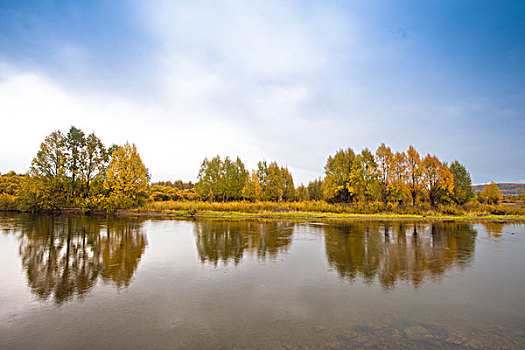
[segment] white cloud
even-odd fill
[[[207,156],[240,156],[249,168],[254,168],[259,159],[275,160],[291,168],[296,183],[307,182],[321,175],[326,158],[340,148],[352,147],[357,152],[366,146],[373,150],[383,141],[399,151],[414,143],[422,153],[431,152],[449,161],[459,158],[484,182],[494,167],[474,152],[483,149],[502,156],[492,162],[499,165],[512,156],[504,150],[506,138],[514,140],[513,147],[519,150],[523,142],[517,135],[523,130],[523,123],[504,129],[497,135],[488,135],[487,121],[493,121],[502,111],[501,107],[443,90],[454,83],[446,67],[420,68],[429,60],[419,61],[417,42],[406,40],[401,42],[391,35],[369,43],[362,21],[356,21],[332,3],[309,4],[275,1],[248,2],[228,1],[217,3],[190,2],[184,3],[159,0],[139,3],[142,18],[134,18],[152,41],[138,71],[148,72],[144,87],[144,98],[126,94],[126,84],[137,84],[137,77],[104,85],[105,79],[89,75],[109,68],[99,69],[90,59],[98,54],[86,46],[69,44],[58,51],[72,83],[42,73],[18,72],[0,64],[0,102],[3,125],[0,135],[0,171],[10,170],[25,171],[44,137],[55,129],[67,130],[72,124],[88,132],[94,131],[106,144],[134,141],[155,179],[195,179],[202,159]],[[477,125],[476,117],[493,114]],[[93,89],[98,82],[105,86]]]
[[[87,94],[84,89],[67,89],[51,78],[36,74],[9,72],[0,87],[0,93],[6,115],[15,115],[2,143],[14,142],[12,135],[19,134],[30,121],[39,116],[33,133],[27,136],[28,143],[17,151],[18,155],[3,163],[5,168],[13,167],[19,171],[25,170],[43,138],[54,129],[66,130],[72,124],[86,131],[95,131],[106,143],[132,141],[137,143],[144,160],[156,179],[181,177],[195,179],[202,158],[217,154],[241,157],[249,168],[254,168],[258,159],[276,160],[294,169],[295,182],[305,182],[320,175],[327,154],[333,151],[337,142],[353,133],[347,131],[350,121],[339,121],[337,128],[322,113],[315,102],[324,86],[318,84],[324,75],[330,75],[341,62],[330,60],[330,50],[349,41],[348,25],[333,8],[319,6],[315,11],[299,13],[296,7],[282,2],[262,2],[258,3],[230,2],[217,5],[198,3],[181,4],[159,1],[146,3],[142,11],[147,26],[159,44],[153,60],[143,64],[157,66],[158,75],[154,77],[159,93],[147,103],[124,97],[118,90],[103,96],[97,91]],[[79,71],[88,66],[85,58],[96,53],[70,45],[61,49],[70,70]],[[353,119],[354,134],[358,134],[359,120]],[[72,79],[81,79],[87,74],[80,74]],[[14,158],[26,160],[16,163]]]
[[[325,119],[334,115],[322,115],[323,107],[319,108],[316,101],[323,86],[318,83],[326,75],[332,74],[341,62],[330,60],[331,50],[346,44],[350,39],[348,26],[334,8],[320,7],[315,11],[300,13],[292,5],[280,2],[267,2],[249,3],[232,1],[215,5],[194,2],[183,4],[164,1],[147,2],[142,11],[149,28],[159,41],[158,64],[162,73],[158,80],[162,91],[162,104],[184,112],[172,116],[170,121],[187,122],[181,116],[196,118],[204,123],[222,120],[217,133],[223,132],[227,120],[252,142],[232,151],[233,155],[242,153],[247,145],[257,148],[256,157],[243,158],[249,167],[254,167],[259,159],[276,160],[298,170],[293,174],[297,182],[305,182],[320,175],[328,152],[332,151],[337,140],[352,133],[342,131],[351,121],[339,121],[338,128]],[[355,126],[361,124],[358,118],[351,118]]]
[[[194,180],[201,160],[206,156],[217,154],[234,154],[238,149],[245,157],[253,157],[257,155],[256,143],[229,121],[218,119],[204,120],[201,115],[182,110],[143,106],[109,96],[76,96],[63,90],[52,82],[34,74],[14,74],[3,78],[0,82],[0,104],[2,108],[2,128],[0,132],[0,146],[2,150],[0,157],[1,171],[14,170],[25,173],[41,142],[52,131],[58,129],[66,132],[72,124],[87,132],[94,131],[108,146],[112,143],[135,142],[145,163],[151,170],[155,179],[180,177]]]
[[[151,1],[144,6],[143,12],[150,28],[167,49],[188,54],[194,59],[200,58],[203,62],[218,62],[228,68],[233,68],[235,74],[272,79],[280,79],[314,71],[323,68],[327,62],[326,52],[322,48],[328,43],[334,43],[327,39],[330,28],[326,28],[317,41],[315,32],[323,28],[311,27],[310,18],[301,17],[296,8],[281,2],[270,1],[258,2],[228,1],[214,4],[198,2],[176,3],[169,1]],[[342,33],[332,32],[330,37]],[[338,18],[334,12],[332,20]]]

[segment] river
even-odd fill
[[[115,349],[310,349],[385,348],[464,349],[525,348],[525,224],[513,223],[424,222],[392,221],[309,222],[197,220],[159,220],[16,214],[1,214],[0,222],[0,349]]]

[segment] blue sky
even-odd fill
[[[382,141],[400,151],[413,144],[422,154],[431,153],[446,161],[460,160],[470,170],[474,182],[525,182],[525,3],[521,1],[212,1],[208,2],[136,1],[0,1],[0,111],[3,126],[0,130],[0,171],[26,171],[43,138],[55,129],[67,130],[71,124],[98,134],[106,144],[134,141],[155,179],[195,179],[202,158],[217,155],[240,156],[251,169],[259,159],[276,160],[290,167],[297,183],[321,177],[326,158],[340,148],[375,149]]]

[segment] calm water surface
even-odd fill
[[[19,214],[0,216],[0,349],[74,349],[111,348],[165,349],[184,348],[207,349],[258,348],[262,349],[429,348],[472,349],[525,348],[525,224],[420,223],[402,222],[300,223],[252,221],[197,221],[114,219]]]

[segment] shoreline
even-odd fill
[[[508,223],[517,222],[521,222],[525,223],[525,216],[521,215],[485,215],[481,216],[465,215],[453,216],[455,215],[429,215],[431,216],[408,214],[382,213],[378,214],[367,214],[312,212],[260,212],[254,213],[230,211],[201,211],[195,212],[180,210],[166,210],[156,211],[144,208],[124,209],[119,209],[109,213],[104,210],[97,210],[84,213],[81,208],[60,208],[62,209],[31,212],[0,210],[0,213],[17,213],[65,215],[107,216],[122,217],[136,217],[156,219],[225,219],[234,220],[257,219],[282,220],[304,221],[308,222],[313,221],[349,221],[372,220],[419,221],[467,221],[504,222]]]
[[[507,215],[465,216],[437,215],[432,216],[401,214],[386,213],[376,214],[353,214],[349,213],[341,214],[337,213],[309,212],[288,212],[284,213],[270,212],[253,213],[237,212],[215,211],[205,211],[194,213],[175,211],[171,212],[151,211],[132,209],[134,210],[120,210],[113,214],[116,216],[128,217],[165,218],[191,218],[214,219],[230,219],[234,220],[253,219],[287,220],[302,221],[312,221],[316,220],[331,221],[329,220],[340,221],[375,220],[418,221],[467,221],[518,222],[525,222],[525,216]]]

